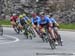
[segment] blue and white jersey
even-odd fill
[[[29,19],[26,15],[23,19],[26,21],[29,20]]]
[[[50,19],[52,23],[56,23],[56,20],[54,18],[50,18]]]
[[[44,20],[40,19],[39,24],[39,25],[42,24],[52,23],[50,19],[48,19],[50,18],[46,16],[45,15]]]
[[[38,24],[40,20],[40,17],[38,16],[36,18],[32,18],[31,20],[33,25],[34,24],[37,23]]]

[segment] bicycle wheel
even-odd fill
[[[56,47],[55,42],[53,40],[49,39],[47,40],[49,40],[49,44],[51,47],[51,49],[55,49]]]
[[[28,38],[28,31],[26,29],[24,32],[24,36],[25,36],[27,40]]]
[[[36,38],[36,35],[33,29],[31,27],[31,32],[34,38],[35,36]]]
[[[32,36],[33,38],[32,34],[29,34],[29,37],[32,41]]]
[[[20,29],[19,28],[18,29],[16,25],[14,28],[14,30],[18,35],[20,33]]]
[[[43,43],[44,42],[46,42],[47,44],[48,40],[47,34],[44,33],[42,36]]]
[[[57,39],[58,45],[62,46],[61,36],[59,34]]]
[[[50,35],[47,29],[46,29],[48,40],[49,44],[51,48],[52,49],[56,49],[56,46],[54,40],[50,39],[51,36]]]
[[[43,34],[42,37],[43,42],[45,42],[45,36]]]
[[[30,25],[28,29],[29,34],[28,34],[30,38],[31,40],[33,36],[32,29],[30,27]]]

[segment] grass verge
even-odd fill
[[[10,20],[0,20],[0,25],[10,25]]]
[[[63,24],[65,23],[61,24],[60,23],[60,28],[63,29],[75,29],[75,23],[67,24]],[[10,22],[10,20],[0,20],[0,25],[11,25]]]
[[[75,23],[70,23],[72,24],[60,24],[60,28],[63,29],[75,29]]]

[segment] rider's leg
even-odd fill
[[[37,33],[39,36],[39,30],[37,29],[37,25],[32,25],[33,28]]]
[[[54,32],[56,36],[58,36],[60,35],[58,31],[58,28],[56,27],[54,27]],[[57,38],[58,37],[56,37],[56,38]]]
[[[49,32],[53,40],[56,41],[55,35],[53,30],[50,26],[49,28]]]
[[[55,44],[58,45],[58,43],[55,37],[55,34],[53,28],[50,28],[49,26],[49,31],[52,38],[53,41],[54,39]]]
[[[55,28],[54,30],[56,37],[57,35],[56,40],[59,40],[60,37],[61,39],[61,37],[58,31],[58,28]],[[62,38],[61,41],[63,42]]]
[[[11,22],[11,26],[12,24],[13,28],[16,26],[16,22],[12,21]]]
[[[45,34],[45,31],[43,27],[41,26],[40,25],[39,30],[40,32]]]
[[[43,38],[42,34],[45,32],[42,26],[39,26],[39,35],[42,39]]]
[[[23,28],[23,27],[20,23],[18,26],[18,29],[22,30]]]

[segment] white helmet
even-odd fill
[[[44,15],[44,12],[40,12],[40,15]]]
[[[14,16],[16,16],[15,12],[13,15]]]

